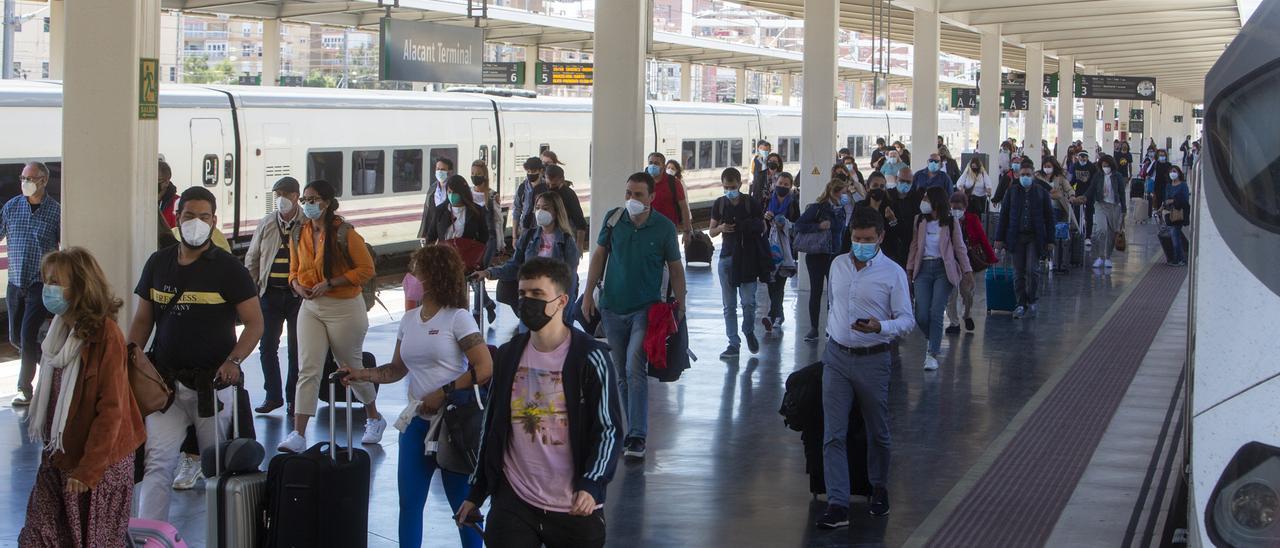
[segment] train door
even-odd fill
[[[499,165],[498,150],[494,144],[496,140],[493,130],[492,120],[485,118],[471,118],[471,134],[472,142],[476,152],[476,158],[485,162],[492,167],[490,176],[496,185],[494,190],[498,191],[500,197],[504,189],[501,178],[496,170]],[[470,177],[469,166],[466,172],[466,176]],[[463,172],[460,167],[459,172]]]
[[[186,186],[193,186],[198,184],[207,188],[212,192],[221,204],[234,204],[233,188],[230,184],[232,173],[224,173],[225,169],[222,158],[230,151],[226,150],[221,120],[214,118],[192,118],[189,126],[191,150],[191,173]],[[231,221],[232,217],[227,215],[225,221]],[[224,179],[228,184],[219,185]],[[224,221],[224,229],[230,226]]]
[[[753,113],[753,117],[748,120],[748,139],[751,144],[751,149],[753,154],[757,147],[757,143],[760,138],[760,130],[758,118],[757,119]]]
[[[526,159],[537,154],[536,143],[533,142],[530,123],[525,122],[517,122],[512,125],[512,155],[507,165],[511,168],[509,179],[514,181],[510,187],[512,194],[526,174],[522,165]]]
[[[291,143],[291,125],[282,123],[263,124],[263,176],[261,185],[257,188],[250,189],[246,200],[263,204],[265,208],[263,214],[274,212],[275,202],[272,188],[277,180],[286,176],[300,177],[292,174],[290,141]],[[257,218],[255,207],[249,207],[249,218]]]

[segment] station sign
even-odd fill
[[[380,80],[477,84],[482,83],[484,44],[484,29],[425,22],[406,21],[385,17],[380,20]]]
[[[522,86],[525,82],[525,62],[484,62],[482,69],[482,83],[488,85],[501,85],[501,84]]]
[[[1145,133],[1144,129],[1144,121],[1140,120],[1131,120],[1129,123],[1129,131],[1133,133]]]
[[[301,87],[304,83],[304,78],[301,76],[281,76],[279,84],[280,86],[289,87]]]
[[[1011,89],[1026,89],[1026,74],[1017,72],[1009,72],[1007,73],[1002,73],[1001,82],[1001,91]],[[1058,97],[1058,85],[1059,77],[1057,73],[1043,74],[1042,83],[1042,96],[1046,98]],[[981,74],[979,70],[976,81],[980,81]]]
[[[1059,96],[1059,73],[1053,73],[1051,74],[1045,74],[1043,81],[1043,97],[1048,98],[1055,98]]]
[[[538,72],[538,85],[593,86],[593,63],[555,63],[539,62],[537,66]]]
[[[977,109],[979,102],[979,90],[972,88],[951,88],[951,107],[961,109]]]
[[[1129,120],[1144,121],[1144,109],[1130,109],[1129,114]]]
[[[1192,108],[1192,114],[1193,118],[1204,118],[1204,110],[1201,108]]]
[[[1149,77],[1139,77],[1100,75],[1077,75],[1075,82],[1075,97],[1085,99],[1110,99],[1151,101],[1155,99],[1156,87],[1156,79]]]
[[[1025,89],[1005,89],[1002,94],[1002,109],[1012,111],[1024,111],[1029,109],[1030,93]]]
[[[260,85],[261,81],[261,75],[241,75],[238,79],[238,85],[253,86]]]

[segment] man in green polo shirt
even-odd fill
[[[625,457],[644,458],[647,432],[647,361],[643,347],[650,305],[663,301],[664,266],[669,273],[671,292],[677,300],[677,314],[683,316],[686,289],[685,278],[674,225],[666,216],[652,214],[651,204],[655,185],[653,178],[644,171],[629,176],[626,186],[626,205],[609,212],[598,239],[599,248],[592,255],[582,307],[585,317],[594,317],[596,306],[592,290],[604,276],[599,305],[600,314],[615,366],[620,368],[618,375],[619,389],[628,419],[628,432],[624,443]]]

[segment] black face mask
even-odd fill
[[[779,163],[775,162],[770,162],[766,165],[769,170],[778,171],[781,169],[781,165]]]
[[[542,300],[529,297],[519,297],[517,305],[518,315],[522,323],[532,331],[537,332],[544,328],[552,319],[551,315],[546,314],[545,309],[546,305],[555,300]]]
[[[886,193],[884,189],[876,188],[878,189],[871,190],[869,194],[870,199],[877,202],[881,202],[885,201],[886,197]]]
[[[473,186],[479,186],[484,185],[487,181],[487,177],[481,176],[472,176],[471,179]]]
[[[778,186],[780,187],[775,188],[775,192],[779,198],[785,198],[789,193],[791,189],[788,187],[784,187]]]
[[[847,174],[843,173],[838,173],[834,177],[842,181],[846,181],[850,178]]]

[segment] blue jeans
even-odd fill
[[[436,457],[425,455],[425,439],[430,427],[429,421],[416,416],[399,438],[399,464],[397,472],[399,499],[399,542],[401,546],[418,547],[422,545],[423,525],[423,515],[431,480],[437,468]],[[455,514],[469,494],[469,479],[467,475],[441,470],[441,478],[450,504]],[[483,542],[478,533],[468,528],[459,528],[463,548],[482,548]]]
[[[858,406],[866,428],[868,445],[868,479],[873,487],[887,487],[891,444],[888,402],[891,354],[887,352],[866,356],[853,356],[828,343],[823,356],[822,399],[824,418],[823,459],[824,475],[829,503],[848,507],[850,492],[849,461],[847,452],[848,422],[854,405]]]
[[[17,386],[20,392],[29,396],[33,390],[33,381],[41,354],[39,331],[42,325],[50,316],[43,303],[42,292],[44,284],[40,281],[35,281],[25,289],[8,283],[6,300],[9,323],[9,339],[11,344],[21,352],[21,363]]]
[[[260,300],[260,305],[264,321],[264,331],[260,341],[260,359],[264,377],[265,401],[286,401],[293,404],[298,374],[297,317],[302,300],[289,289],[267,287]],[[284,389],[282,394],[279,353],[280,339],[287,324],[288,332],[288,369]]]
[[[741,342],[737,328],[737,306],[739,298],[742,304],[743,318],[741,328],[743,334],[754,332],[754,320],[756,315],[757,303],[756,295],[757,285],[756,281],[740,284],[735,288],[732,282],[732,256],[728,257],[721,256],[718,265],[718,276],[721,289],[726,335],[731,346],[739,346]]]
[[[915,273],[914,287],[916,300],[914,313],[917,324],[922,333],[928,340],[928,353],[935,356],[940,352],[945,310],[953,287],[947,276],[943,259],[929,259],[920,262],[920,271]]]
[[[1181,263],[1187,261],[1186,252],[1186,246],[1185,235],[1183,234],[1181,226],[1170,226],[1170,234],[1174,252],[1174,263]],[[25,368],[25,354],[24,352],[24,370]]]
[[[1013,263],[1015,274],[1015,290],[1019,306],[1027,306],[1037,303],[1040,280],[1040,257],[1042,253],[1042,246],[1036,241],[1014,243],[1012,247]]]
[[[648,306],[643,309],[629,314],[617,314],[604,309],[600,309],[604,330],[611,349],[611,356],[617,371],[619,391],[622,397],[622,405],[626,409],[628,430],[626,437],[644,439],[647,435],[647,359],[643,347],[643,343],[647,328]]]

